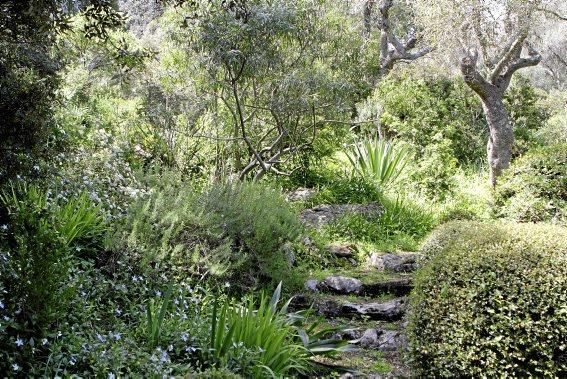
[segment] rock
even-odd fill
[[[403,296],[408,295],[411,291],[413,287],[413,283],[411,278],[399,278],[386,281],[373,283],[369,284],[365,284],[362,291],[362,294],[369,296],[384,294],[393,294],[396,296]]]
[[[355,250],[355,246],[351,244],[346,244],[334,243],[327,246],[326,249],[328,251],[334,255],[338,257],[347,258],[352,258],[354,255]]]
[[[320,205],[310,209],[304,210],[300,215],[300,220],[304,223],[315,228],[319,228],[336,220],[347,213],[356,214],[360,214],[369,219],[380,216],[382,209],[381,204],[376,203],[371,203],[367,204],[354,204],[332,205]]]
[[[316,195],[317,191],[318,190],[306,188],[298,188],[288,193],[286,197],[288,201],[306,201],[310,199]]]
[[[373,320],[394,321],[400,320],[403,316],[405,311],[403,301],[400,299],[395,299],[390,301],[379,303],[346,303],[342,305],[341,311],[343,314],[357,316],[366,316]]]
[[[359,340],[362,336],[363,332],[359,329],[348,329],[346,330],[340,331],[333,335],[333,338],[344,340],[350,340],[348,341]]]
[[[407,340],[405,334],[399,331],[383,330],[380,334],[375,346],[380,350],[386,352],[395,351],[407,348]]]
[[[317,287],[319,283],[319,281],[314,279],[309,279],[311,280],[307,280],[304,285],[305,289],[313,292],[317,292],[318,291]]]
[[[331,318],[338,317],[342,315],[341,310],[341,305],[336,300],[332,299],[320,299],[315,302],[315,308],[318,314],[327,317]]]
[[[394,272],[411,272],[416,270],[418,262],[421,256],[419,254],[411,253],[385,254],[372,253],[367,262],[368,265],[380,270],[386,270]]]
[[[375,329],[367,329],[363,334],[359,342],[361,346],[366,347],[375,347],[378,343],[379,334],[377,330]]]
[[[302,243],[305,245],[303,246],[308,246],[308,247],[313,245],[313,242],[310,237],[307,237],[303,238]]]
[[[297,311],[309,308],[311,306],[312,300],[310,296],[302,294],[299,294],[292,297],[288,308],[291,311]]]
[[[319,290],[331,292],[338,294],[356,294],[360,293],[363,287],[362,282],[358,279],[340,276],[330,276],[321,282],[317,287]]]

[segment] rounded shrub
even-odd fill
[[[558,226],[539,224],[489,223],[459,221],[445,224],[432,234],[423,246],[426,262],[417,275],[414,291],[412,295],[409,332],[413,364],[418,377],[498,377],[505,376],[566,377],[567,367],[567,229]]]
[[[565,222],[567,218],[567,143],[563,143],[534,149],[516,161],[511,169],[507,172],[502,180],[502,184],[497,188],[496,199],[499,206],[498,212],[500,216],[520,221],[528,221],[532,222],[543,221]]]

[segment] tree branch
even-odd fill
[[[465,56],[461,59],[460,68],[464,79],[467,84],[472,89],[483,99],[487,98],[488,91],[488,87],[490,84],[479,72],[477,69],[478,51],[474,50],[473,52],[469,51],[465,52]]]

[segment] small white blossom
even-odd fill
[[[121,339],[121,334],[119,333],[115,333],[114,335],[114,339],[117,341]]]
[[[42,341],[42,345],[44,346],[48,344],[48,340],[45,338],[43,338]]]
[[[111,371],[108,375],[108,379],[115,379],[115,373],[114,375]]]
[[[1,300],[0,302],[0,309],[4,309],[5,306],[3,302]]]
[[[7,224],[3,224],[0,228],[5,231],[8,230],[8,226]]]
[[[12,367],[14,371],[18,371],[20,368],[18,364],[12,364]]]
[[[20,347],[24,345],[24,342],[19,336],[16,340],[15,345],[16,343],[16,346]]]
[[[187,333],[185,332],[181,334],[181,340],[185,342],[187,341],[189,337]]]

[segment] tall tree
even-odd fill
[[[455,50],[459,50],[459,64],[462,75],[466,83],[481,99],[485,116],[489,127],[489,139],[487,145],[487,156],[490,169],[490,182],[494,186],[505,168],[509,167],[514,136],[508,113],[504,105],[503,98],[514,74],[521,69],[538,65],[542,59],[532,42],[534,27],[542,17],[542,9],[555,12],[562,2],[550,0],[418,0],[413,3],[414,8],[431,39],[442,53],[450,54]]]

